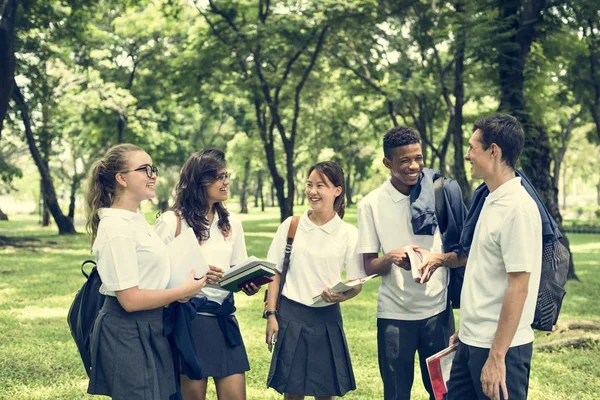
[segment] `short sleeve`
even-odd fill
[[[359,204],[357,211],[358,221],[358,237],[357,252],[358,254],[371,253],[378,253],[380,249],[381,245],[376,231],[374,218],[371,205],[363,200]]]
[[[532,251],[536,246],[541,249],[542,244],[541,221],[539,217],[535,218],[524,210],[518,210],[513,216],[506,220],[500,231],[500,245],[505,266],[506,272],[531,272],[535,269],[540,267],[542,261],[539,259],[540,251]],[[535,212],[538,212],[536,208]]]
[[[346,250],[345,258],[344,262],[346,270],[346,276],[348,280],[359,279],[367,276],[362,265],[362,255],[357,252],[358,235],[358,231],[355,227],[348,224],[348,238]]]
[[[233,243],[233,250],[230,265],[236,265],[241,262],[242,262],[248,258],[247,250],[245,240],[242,222],[237,218],[230,216],[230,222],[232,227]]]
[[[122,227],[111,227],[118,233],[111,235],[103,245],[96,253],[98,271],[103,283],[104,289],[111,292],[128,289],[139,285],[139,275],[136,248],[136,242],[133,231],[127,226]]]
[[[167,211],[159,216],[159,217],[156,221],[154,230],[165,244],[170,243],[175,237],[177,226],[177,217],[173,211]]]
[[[276,269],[281,273],[283,269],[283,261],[284,257],[287,234],[291,221],[292,217],[289,217],[279,226],[270,246],[267,256],[267,260],[271,262],[276,264]]]

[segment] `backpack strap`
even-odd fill
[[[440,176],[439,178],[435,180],[433,184],[434,188],[435,202],[435,213],[439,228],[441,233],[445,232],[447,225],[447,211],[445,206],[444,191],[444,177]]]
[[[176,226],[175,237],[177,237],[180,235],[181,231],[181,220],[182,218],[180,214],[176,212],[175,214],[176,218]]]
[[[91,274],[92,270],[96,267],[96,262],[93,260],[86,260],[82,263],[81,267],[81,271],[85,278],[88,279],[90,274]],[[92,269],[90,272],[90,273],[86,273],[85,268],[84,268],[86,264],[92,264]]]
[[[282,272],[279,284],[279,290],[277,298],[276,309],[279,309],[280,300],[285,283],[288,271],[289,271],[292,246],[299,223],[300,217],[294,216],[291,221],[288,231],[283,265],[282,268]]]

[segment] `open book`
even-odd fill
[[[420,269],[423,261],[423,256],[419,253],[415,251],[411,248],[407,252],[408,257],[410,263],[412,276],[415,282],[420,283],[421,277],[421,273]]]
[[[375,277],[379,275],[371,275],[364,278],[355,279],[344,282],[340,282],[331,288],[331,291],[338,293],[342,293],[347,291],[356,286],[360,285]],[[313,305],[323,305],[328,304],[322,299],[321,294],[313,297]]]
[[[431,356],[426,359],[427,366],[434,394],[436,400],[442,400],[444,395],[447,393],[447,389],[446,382],[449,380],[452,363],[456,353],[458,343],[454,343],[453,345]]]
[[[252,256],[225,272],[224,276],[219,282],[221,288],[234,292],[240,291],[242,286],[248,283],[253,283],[257,286],[260,286],[271,281],[273,276],[275,275],[275,264],[264,260],[261,260],[256,257]]]
[[[190,271],[194,268],[196,279],[205,275],[209,269],[208,265],[202,254],[200,246],[193,229],[187,229],[166,245],[168,256],[170,260],[171,269],[170,278],[167,288],[173,288],[182,285],[189,277]]]

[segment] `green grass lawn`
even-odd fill
[[[83,399],[92,397],[85,394],[87,379],[66,322],[66,315],[74,294],[83,281],[79,268],[80,263],[90,256],[88,240],[85,235],[62,237],[57,235],[54,228],[41,228],[36,225],[37,217],[14,216],[10,222],[0,221],[0,235],[15,239],[16,246],[0,246],[0,399]],[[530,399],[548,400],[595,399],[600,391],[600,346],[590,345],[582,349],[560,348],[552,353],[534,351],[530,389]],[[376,306],[378,282],[374,280],[367,283],[359,296],[342,305],[346,333],[351,353],[358,389],[344,397],[350,399],[382,399],[382,385],[378,370],[376,344]],[[561,316],[561,321],[579,319],[600,321],[600,300],[597,293],[600,283],[600,235],[580,235],[572,234],[570,238],[580,282],[569,282],[567,286],[568,293]],[[249,399],[272,399],[279,398],[276,392],[265,387],[270,357],[264,342],[265,321],[261,318],[262,306],[262,292],[252,298],[241,294],[237,295],[237,313],[252,368],[247,375],[247,391]],[[255,211],[243,218],[249,254],[264,257],[279,222],[277,209],[269,209],[265,214]],[[413,399],[426,399],[419,372],[416,372]],[[557,335],[537,332],[536,345],[553,340]],[[355,210],[350,209],[346,220],[356,224]],[[212,390],[208,398],[217,398]],[[147,214],[151,221],[155,212]]]

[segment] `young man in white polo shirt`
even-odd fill
[[[448,268],[442,268],[425,284],[415,282],[411,274],[406,251],[411,246],[439,253],[443,247],[450,252],[457,245],[466,211],[463,203],[461,189],[455,181],[446,180],[444,184],[444,194],[447,212],[453,214],[451,229],[445,227],[443,240],[435,216],[435,200],[433,182],[440,174],[436,171],[424,169],[422,152],[418,133],[410,127],[396,127],[387,132],[383,140],[384,157],[383,163],[391,171],[391,177],[379,188],[368,194],[360,203],[358,209],[359,237],[357,251],[363,255],[363,265],[367,275],[377,274],[382,276],[378,302],[377,334],[379,367],[384,386],[384,399],[409,400],[414,377],[414,355],[418,350],[422,379],[431,399],[434,399],[425,359],[446,347],[449,339],[454,330],[454,321],[448,298]]]
[[[472,164],[472,178],[483,179],[490,192],[485,201],[476,225],[469,254],[461,299],[459,343],[448,384],[448,400],[493,399],[523,400],[527,398],[529,375],[534,335],[531,326],[533,320],[541,272],[542,256],[542,228],[540,215],[537,205],[521,184],[521,178],[515,175],[515,166],[524,144],[524,133],[518,121],[512,116],[500,114],[483,118],[475,122],[468,152],[464,158]],[[456,335],[452,336],[451,342],[456,341]]]

